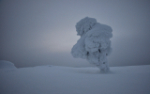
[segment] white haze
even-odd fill
[[[25,67],[43,65],[49,65],[47,64],[66,66],[77,66],[81,67],[84,66],[91,66],[86,60],[78,59],[74,59],[71,55],[70,51],[73,46],[79,38],[76,34],[76,28],[75,26],[78,21],[86,16],[94,18],[99,22],[111,26],[113,30],[113,38],[111,39],[113,51],[109,57],[108,55],[108,59],[110,66],[141,65],[150,64],[150,31],[150,1],[148,0],[0,0],[0,60],[7,60],[12,62],[18,67]]]

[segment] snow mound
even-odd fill
[[[17,69],[13,63],[8,61],[2,60],[0,60],[0,69]]]

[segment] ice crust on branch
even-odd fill
[[[73,56],[73,57],[77,58],[81,58],[86,59],[91,63],[96,65],[97,66],[103,71],[108,71],[109,69],[107,59],[106,55],[107,57],[111,52],[112,51],[110,38],[112,38],[112,28],[110,26],[99,23],[93,18],[85,17],[85,18],[80,20],[76,25],[76,27],[77,35],[81,36],[79,40],[77,42],[73,47],[71,52]]]

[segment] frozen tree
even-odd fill
[[[85,18],[80,20],[76,25],[77,36],[78,34],[80,37],[80,38],[77,42],[73,47],[71,52],[73,56],[73,57],[77,58],[81,58],[86,59],[92,64],[96,65],[102,72],[106,72],[109,71],[109,66],[107,61],[107,57],[111,52],[111,43],[110,39],[112,36],[112,28],[110,26],[99,23],[93,18],[85,17]]]

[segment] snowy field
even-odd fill
[[[0,68],[0,94],[150,94],[150,65],[138,66],[118,67],[110,67],[111,72],[105,74],[100,72],[98,68],[94,67],[76,68],[70,67],[50,66],[42,66],[26,68],[22,68],[18,69],[14,67],[10,66],[10,68],[4,68],[10,64],[7,65],[7,64]]]

